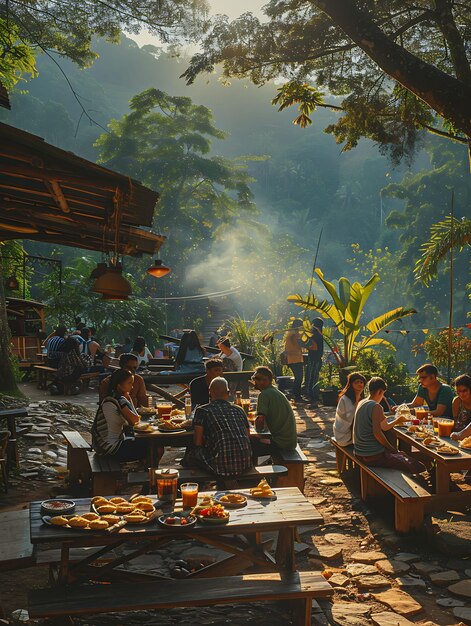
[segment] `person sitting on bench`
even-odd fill
[[[419,383],[417,394],[409,405],[412,408],[427,405],[430,413],[433,417],[448,416],[452,416],[452,404],[454,396],[453,389],[448,385],[438,380],[438,368],[432,364],[424,364],[416,370]]]
[[[257,409],[256,430],[262,430],[266,425],[271,433],[271,441],[263,438],[252,442],[252,446],[254,457],[273,454],[280,450],[295,450],[297,445],[296,420],[290,403],[285,395],[272,385],[273,373],[268,367],[261,366],[256,368],[253,377],[254,387],[260,391],[257,403]]]
[[[138,357],[132,353],[122,353],[119,358],[119,368],[128,370],[134,377],[132,388],[130,394],[134,406],[147,406],[147,392],[144,379],[140,375],[135,373],[138,367]],[[107,394],[108,388],[110,382],[111,376],[108,376],[100,382],[99,391],[99,402],[101,403]]]
[[[217,377],[222,377],[224,370],[222,361],[218,358],[212,358],[205,361],[206,375],[195,378],[191,381],[189,386],[189,390],[191,397],[192,408],[193,410],[196,406],[208,404],[210,400],[209,395],[209,386],[212,380]]]
[[[406,418],[402,415],[388,423],[380,403],[387,389],[387,384],[382,378],[374,377],[369,381],[369,396],[358,403],[354,418],[353,437],[354,451],[359,460],[368,466],[387,467],[401,470],[411,474],[417,474],[426,471],[425,465],[399,451],[390,444],[384,433],[395,426],[404,422]]]
[[[366,378],[358,372],[353,372],[348,375],[346,385],[339,395],[333,428],[333,432],[337,443],[341,446],[348,446],[352,444],[353,436],[353,424],[355,411],[359,403],[364,397],[364,390],[366,383]]]
[[[229,402],[229,389],[227,381],[221,377],[215,377],[209,385],[210,403],[197,408],[193,421],[194,429],[194,446],[188,448],[181,463],[185,467],[198,467],[211,472],[217,476],[234,477],[241,475],[252,467],[252,454],[249,436],[250,428],[247,416],[242,408]]]
[[[96,414],[92,427],[92,446],[96,453],[101,456],[112,455],[121,462],[140,460],[147,457],[147,443],[145,439],[137,439],[127,433],[132,432],[132,428],[140,419],[132,401],[130,394],[133,384],[133,376],[127,369],[117,369],[111,376],[106,397],[100,405]]]
[[[51,386],[51,393],[55,395],[62,393],[64,383],[70,384],[73,394],[79,393],[81,389],[79,380],[82,374],[86,372],[90,365],[90,357],[80,353],[77,341],[72,337],[68,337],[61,346],[61,355],[57,372],[56,379]]]
[[[43,344],[47,349],[47,357],[46,366],[58,368],[60,358],[62,354],[62,347],[64,343],[67,332],[67,328],[64,326],[59,326],[44,340]]]

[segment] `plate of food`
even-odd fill
[[[471,450],[471,436],[468,436],[459,442],[459,447],[466,450]]]
[[[76,504],[73,500],[57,498],[58,499],[52,499],[46,500],[41,503],[41,509],[40,514],[43,516],[54,516],[67,514],[71,515],[75,512]]]
[[[154,430],[153,426],[149,423],[145,422],[137,422],[134,426],[134,430],[138,432],[153,432]]]
[[[197,509],[196,516],[199,521],[204,524],[211,524],[215,525],[228,523],[230,515],[222,504],[216,504],[211,506],[205,507],[198,507]]]
[[[222,505],[228,509],[238,509],[247,506],[247,499],[245,495],[239,492],[223,491],[216,493],[214,499],[216,503]]]
[[[138,496],[130,501],[120,497],[106,498],[102,496],[95,496],[91,502],[91,511],[101,516],[106,515],[112,515],[125,516],[134,513],[137,509],[147,516],[155,512],[155,508],[152,499],[146,496]]]
[[[43,523],[47,525],[70,530],[97,531],[107,531],[116,526],[124,526],[125,524],[121,518],[107,520],[95,513],[92,512],[81,515],[68,515],[42,516]]]
[[[271,488],[266,479],[262,479],[256,487],[250,489],[250,493],[253,498],[261,500],[276,500],[277,498],[276,494]]]
[[[460,450],[457,448],[452,446],[446,445],[441,445],[441,446],[437,448],[437,452],[443,455],[450,455],[454,456],[460,454]]]
[[[158,426],[158,428],[159,432],[164,433],[180,433],[187,432],[179,425],[173,424],[169,423],[169,424],[165,423],[163,424]]]
[[[183,512],[171,512],[173,513],[168,513],[158,516],[158,522],[163,526],[169,528],[177,529],[182,528],[182,529],[190,527],[197,523],[197,517],[191,514],[187,514]]]
[[[429,436],[424,439],[422,443],[426,446],[429,447],[437,447],[442,444],[441,443],[439,439],[437,437],[429,435]]]

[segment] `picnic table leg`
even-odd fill
[[[449,493],[450,477],[450,470],[442,463],[436,462],[435,470],[436,480],[436,495],[445,495]]]
[[[294,527],[284,528],[279,530],[275,557],[276,563],[280,570],[296,571],[294,548]]]
[[[293,609],[293,626],[311,626],[312,601],[312,597],[308,597],[297,600],[292,601],[291,605]]]
[[[58,583],[63,585],[67,584],[69,572],[69,547],[66,543],[61,546],[61,557]]]
[[[9,470],[13,466],[18,467],[20,466],[19,457],[17,436],[16,423],[16,417],[13,415],[9,415],[7,418],[7,427],[10,432],[10,436],[8,444],[8,452],[7,465]]]

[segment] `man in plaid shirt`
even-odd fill
[[[209,404],[200,407],[196,410],[193,422],[194,428],[194,443],[195,447],[188,456],[186,464],[196,465],[208,470],[219,476],[237,476],[252,468],[252,455],[249,434],[249,424],[248,419],[243,409],[229,402],[229,390],[227,381],[221,377],[215,377],[210,384],[209,391],[211,400]]]

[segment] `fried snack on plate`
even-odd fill
[[[133,512],[136,507],[137,506],[131,503],[124,503],[126,504],[121,504],[117,505],[116,512],[119,514],[128,514]]]
[[[460,441],[460,446],[463,448],[467,449],[471,449],[471,436],[466,437]]]
[[[97,508],[97,512],[101,514],[106,514],[115,513],[116,511],[116,505],[106,503],[108,504],[98,506]]]
[[[121,518],[120,517],[116,515],[109,514],[107,515],[103,515],[101,518],[101,520],[103,520],[107,522],[110,526],[115,524],[119,522]]]
[[[108,504],[108,500],[102,496],[96,496],[91,499],[91,503],[95,506],[97,507],[99,506]]]
[[[89,528],[95,530],[105,530],[109,527],[109,523],[102,519],[98,519],[100,520],[94,520],[90,522],[89,523]]]
[[[152,500],[150,497],[146,496],[138,496],[134,498],[133,498],[131,503],[134,504],[147,503],[152,504]]]
[[[437,450],[440,453],[450,455],[455,455],[459,454],[459,450],[451,446],[444,445],[439,447]]]
[[[64,526],[68,524],[68,519],[62,516],[55,516],[50,519],[51,524],[58,526]]]
[[[124,515],[124,519],[129,523],[140,523],[145,522],[147,518],[143,515],[133,513],[131,514]]]
[[[144,512],[153,512],[155,509],[152,503],[146,502],[139,502],[138,505],[139,510],[143,511]]]
[[[256,487],[250,490],[252,496],[263,498],[269,498],[274,496],[274,492],[271,488],[266,479],[262,479]]]
[[[88,521],[90,522],[96,520],[100,519],[100,517],[98,514],[91,512],[90,513],[86,513],[81,516],[82,517]]]
[[[110,502],[117,505],[118,504],[128,503],[126,502],[128,501],[121,497],[112,497],[114,498],[110,498],[109,502]]]
[[[80,516],[74,516],[68,520],[68,524],[73,528],[86,528],[89,524],[88,520]]]
[[[224,503],[225,502],[232,504],[239,504],[243,503],[246,499],[242,494],[232,493],[227,493],[220,497],[219,501]]]

